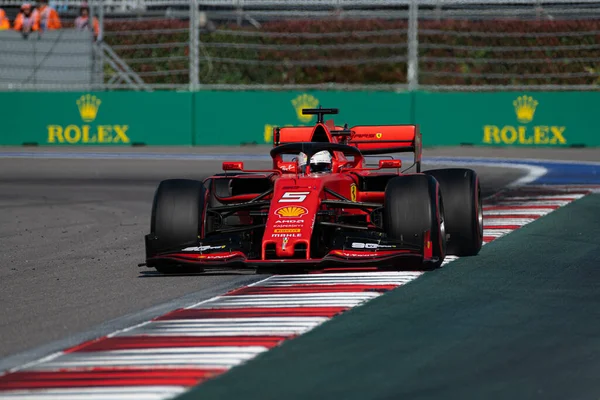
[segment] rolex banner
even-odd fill
[[[480,93],[434,93],[418,92],[415,96],[416,111],[415,115],[416,123],[420,124],[424,146],[466,144],[492,146],[543,146],[547,147],[568,146],[600,146],[600,136],[597,132],[598,117],[597,110],[600,105],[600,93],[594,92],[522,92]]]
[[[192,94],[171,92],[92,92],[88,93],[70,92],[53,93],[43,92],[19,92],[13,93],[1,92],[0,97],[0,112],[2,123],[0,130],[0,145],[100,145],[105,146],[146,144],[147,145],[190,145],[192,134],[191,118]]]
[[[335,120],[336,126],[410,124],[420,125],[424,146],[444,146],[466,144],[484,146],[600,146],[600,139],[597,130],[597,109],[600,104],[600,92],[426,92],[404,93],[356,91],[203,91],[194,93],[162,91],[158,92],[0,92],[0,145],[77,146],[81,145],[128,146],[140,144],[151,145],[215,145],[238,146],[247,144],[272,145],[274,127],[315,125],[317,116],[302,114],[302,108],[339,108],[339,114],[324,117]]]
[[[339,127],[346,123],[350,126],[376,124],[381,125],[411,123],[411,96],[405,93],[354,91],[324,91],[294,92],[288,91],[266,92],[261,91],[231,92],[208,91],[196,93],[195,104],[196,110],[195,119],[196,145],[222,145],[273,144],[273,127],[296,126],[313,126],[318,118],[314,115],[302,115],[302,108],[339,108],[339,115],[326,115],[325,120],[332,119]]]

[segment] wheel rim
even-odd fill
[[[478,187],[477,200],[477,213],[478,233],[480,238],[484,237],[483,236],[483,209],[482,200],[480,194],[480,190]]]
[[[441,195],[439,197],[439,207],[440,223],[439,225],[440,237],[442,245],[442,251],[444,255],[446,251],[446,247],[447,239],[446,241],[445,219],[443,201]]]

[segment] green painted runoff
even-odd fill
[[[225,399],[412,399],[588,399],[597,398],[600,369],[600,230],[600,195],[589,195],[549,214],[483,247],[479,256],[461,259],[346,313],[296,339],[290,341],[180,396],[178,400]]]

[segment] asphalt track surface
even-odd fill
[[[220,162],[196,161],[49,159],[0,159],[0,239],[2,246],[0,257],[0,338],[0,359],[12,361],[27,361],[46,352],[140,322],[173,308],[169,302],[176,301],[181,305],[182,297],[193,303],[265,277],[247,273],[175,276],[163,277],[149,269],[136,267],[144,259],[143,236],[148,231],[152,196],[159,181],[168,178],[200,178],[220,170]],[[473,167],[479,172],[485,194],[490,194],[518,178],[524,172],[513,169]],[[546,150],[536,153],[529,152],[523,157],[557,159],[598,160],[598,152],[565,151],[550,154]],[[423,155],[518,157],[514,152],[504,155],[487,150],[478,155],[479,149],[426,150]],[[266,167],[269,163],[255,161],[245,163],[250,168]],[[247,148],[240,151],[256,154],[266,154],[264,149]],[[197,149],[174,149],[181,152],[198,152]],[[214,153],[225,152],[213,148]]]

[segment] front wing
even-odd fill
[[[427,250],[421,247],[402,244],[378,244],[386,250],[382,250],[372,245],[369,249],[369,243],[351,242],[353,246],[330,250],[323,258],[297,259],[251,259],[244,252],[234,248],[209,249],[205,250],[202,246],[192,247],[155,256],[147,259],[146,265],[150,267],[158,263],[175,265],[196,266],[201,270],[230,268],[235,269],[274,269],[280,272],[302,270],[310,271],[341,270],[363,270],[418,269],[424,263],[436,261]]]

